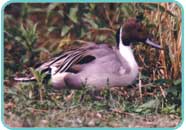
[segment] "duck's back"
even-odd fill
[[[93,86],[100,89],[109,85],[110,86],[121,86],[131,84],[136,77],[138,72],[136,69],[136,72],[134,72],[137,74],[132,77],[130,76],[131,72],[130,68],[128,64],[125,59],[121,56],[116,48],[111,48],[106,44],[101,44],[103,45],[98,45],[96,46],[100,46],[96,49],[89,50],[87,54],[96,57],[94,58],[96,59],[91,62],[86,64],[82,64],[82,70],[74,76],[78,79],[79,78],[80,78],[82,82],[86,82],[87,86],[93,87],[91,86]]]

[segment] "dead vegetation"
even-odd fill
[[[96,4],[92,3],[76,4],[49,3],[41,4],[36,4],[10,4],[5,9],[4,21],[5,25],[4,35],[5,37],[4,47],[5,52],[4,63],[5,68],[4,77],[4,108],[5,123],[12,127],[175,127],[181,120],[182,111],[181,106],[181,86],[182,82],[181,71],[181,64],[182,22],[181,9],[174,3],[122,3],[110,4],[102,3]],[[31,70],[27,69],[37,62],[42,62],[65,50],[84,44],[76,41],[94,41],[99,44],[104,42],[112,45],[116,44],[114,35],[116,30],[124,20],[130,17],[143,14],[143,22],[147,25],[149,29],[164,48],[164,51],[159,51],[140,44],[134,47],[135,56],[141,68],[140,74],[134,85],[126,87],[105,90],[99,93],[86,90],[65,90],[57,91],[52,89],[50,85],[42,85],[42,74],[34,72],[38,77],[37,83],[15,84],[12,78],[18,74],[23,74]]]

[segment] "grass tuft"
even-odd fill
[[[66,4],[62,3],[47,3],[43,4],[37,3],[12,3],[6,7],[4,18],[5,28],[4,33],[5,39],[4,84],[4,96],[5,108],[4,118],[6,123],[12,127],[175,127],[181,120],[181,90],[182,79],[181,74],[181,53],[182,31],[181,23],[182,23],[181,9],[174,3],[116,3],[112,4],[104,3],[82,3],[76,4],[70,3]],[[44,79],[45,75],[31,68],[36,63],[40,63],[63,51],[77,47],[90,41],[93,41],[99,44],[104,43],[115,45],[115,32],[128,17],[137,17],[146,25],[148,30],[154,35],[156,39],[164,49],[161,51],[139,44],[133,47],[135,56],[141,69],[139,77],[133,85],[124,87],[107,89],[100,91],[91,91],[86,88],[79,90],[54,90]],[[15,75],[21,75],[26,74],[30,72],[36,77],[36,82],[19,84],[12,80]],[[81,41],[78,45],[77,41]]]

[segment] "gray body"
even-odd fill
[[[150,45],[155,48],[162,49],[160,45],[156,44],[151,40],[150,36],[145,27],[138,19],[131,18],[131,19],[126,20],[124,24],[120,27],[116,33],[116,37],[117,47],[110,47],[106,44],[100,44],[98,45],[94,43],[90,43],[78,49],[74,50],[68,51],[59,56],[54,58],[49,61],[44,63],[35,69],[37,70],[50,75],[51,77],[51,82],[54,88],[59,89],[67,87],[70,88],[74,88],[78,89],[84,86],[90,87],[94,87],[97,89],[102,89],[105,87],[113,87],[131,85],[136,78],[138,74],[138,66],[134,57],[131,47],[130,48],[131,43],[141,42]],[[17,78],[16,76],[15,80],[20,81],[30,81],[35,79],[35,77],[29,77]]]
[[[83,47],[87,50],[86,51],[83,56],[89,55],[94,56],[95,58],[96,59],[88,63],[79,65],[78,68],[79,68],[78,73],[64,72],[56,74],[51,76],[52,78],[52,85],[56,88],[60,89],[61,88],[67,87],[74,88],[80,88],[83,86],[91,87],[95,87],[97,89],[101,89],[105,87],[112,87],[125,86],[131,84],[135,79],[138,73],[138,67],[136,63],[135,69],[131,67],[120,53],[118,49],[114,48],[116,47],[111,48],[106,44],[99,45],[93,44]]]

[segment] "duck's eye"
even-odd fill
[[[137,32],[142,32],[143,31],[140,27],[139,29],[138,27]]]

